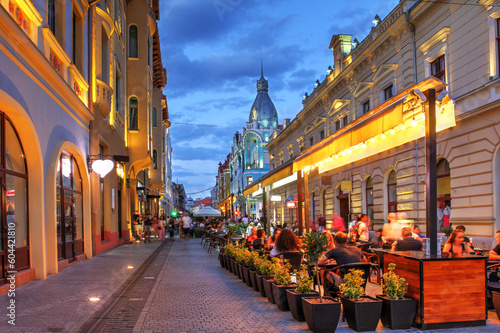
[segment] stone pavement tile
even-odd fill
[[[16,326],[8,325],[6,316],[3,312],[9,301],[8,294],[0,295],[0,332],[4,333],[15,332],[75,332],[90,316],[96,312],[113,293],[142,263],[157,248],[160,242],[148,244],[139,243],[124,245],[90,259],[67,268],[57,274],[49,275],[47,279],[34,281],[20,287],[16,291]],[[88,300],[92,295],[101,298],[101,302],[93,303]],[[133,265],[135,269],[127,269],[126,265]]]
[[[283,312],[241,281],[237,277],[220,267],[215,250],[211,255],[195,239],[188,242],[176,242],[173,247],[151,293],[141,316],[134,328],[134,332],[186,332],[190,333],[199,332],[253,332],[257,331],[266,332],[309,332],[307,324],[293,320],[290,312]],[[427,331],[427,333],[435,332],[466,333],[493,332],[500,332],[500,324],[494,311],[489,311],[489,319],[486,327],[467,328]],[[380,286],[368,282],[367,293],[372,295],[381,294]],[[376,332],[423,332],[415,328],[405,331],[394,331],[384,328],[380,323]],[[341,319],[336,332],[353,332]]]

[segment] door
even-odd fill
[[[348,223],[349,219],[349,198],[348,194],[342,194],[337,196],[339,203],[340,211],[339,216],[343,218],[346,229],[347,230]]]
[[[62,210],[61,219],[57,219],[62,222],[59,223],[58,238],[59,242],[58,251],[58,255],[59,259],[74,259],[74,247],[75,231],[74,226],[75,216],[73,201],[74,203],[73,194],[71,193],[64,193],[62,197],[64,199],[59,205]]]

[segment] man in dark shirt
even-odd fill
[[[366,258],[362,254],[361,250],[354,246],[348,246],[347,243],[348,238],[346,234],[339,231],[334,237],[335,248],[329,251],[318,260],[319,265],[325,264],[328,260],[333,259],[336,261],[337,265],[342,265],[346,264],[363,262],[367,262]],[[329,281],[333,284],[338,287],[342,282],[343,284],[343,279],[337,274],[330,271],[327,277]]]
[[[418,251],[422,250],[423,244],[423,243],[413,238],[411,229],[408,227],[404,227],[401,231],[403,239],[398,241],[395,245],[394,250],[397,251]]]
[[[496,240],[498,244],[489,252],[489,260],[500,260],[500,231],[499,229],[496,233]]]

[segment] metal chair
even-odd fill
[[[366,252],[362,252],[365,257],[367,258],[368,262],[371,266],[370,273],[368,278],[371,283],[371,281],[372,273],[376,273],[377,279],[377,284],[381,284],[382,270],[381,272],[380,258],[377,254],[373,253]]]
[[[330,268],[325,269],[324,271],[322,284],[325,292],[324,291],[325,295],[329,294],[333,297],[337,297],[339,290],[335,285],[330,284],[327,278],[326,278],[328,273],[332,272],[338,275],[343,279],[345,275],[352,269],[358,269],[363,271],[362,277],[364,280],[363,288],[367,288],[366,287],[367,282],[370,275],[372,265],[369,263],[359,262],[357,263],[353,263],[341,265]]]
[[[292,273],[295,270],[300,270],[300,269],[304,255],[304,253],[297,251],[293,252],[284,252],[279,254],[280,257],[282,261],[286,260],[290,260],[289,261],[292,267],[291,268]]]

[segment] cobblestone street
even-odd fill
[[[16,327],[8,325],[5,318],[0,324],[0,332],[149,332],[308,332],[307,324],[293,320],[290,312],[283,312],[219,265],[216,250],[209,254],[200,244],[198,239],[192,239],[188,242],[178,239],[174,242],[145,244],[139,243],[123,246],[99,256],[68,268],[44,281],[35,281],[16,290]],[[435,331],[452,332],[499,332],[500,324],[493,310],[489,312],[488,326],[484,327]],[[338,326],[337,332],[352,332],[342,320]],[[5,294],[0,297],[1,308],[5,309],[10,299]],[[377,286],[369,283],[369,293],[377,293]],[[102,300],[96,303],[88,302],[91,296],[98,296]],[[379,325],[377,332],[392,332]],[[127,269],[126,265],[133,265],[134,269]]]

